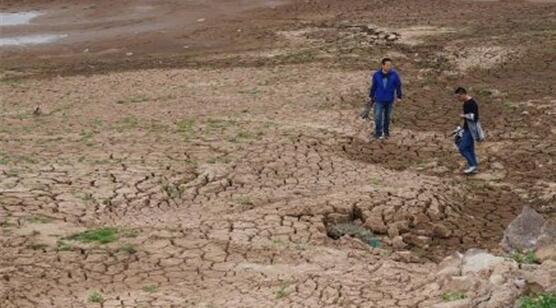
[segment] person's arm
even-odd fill
[[[396,89],[397,97],[400,101],[402,98],[402,84],[401,79],[398,74],[397,76],[397,80]]]
[[[371,78],[371,86],[369,94],[369,99],[372,101],[374,101],[375,96],[376,92],[376,85],[375,78],[375,74],[373,74]]]
[[[474,113],[470,112],[468,113],[462,114],[462,117],[468,120],[470,120],[474,121],[475,115]]]
[[[472,101],[471,103],[467,104],[464,105],[464,113],[460,116],[468,120],[475,121],[476,116],[478,109],[478,105],[475,103],[477,102]]]

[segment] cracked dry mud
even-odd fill
[[[548,218],[555,218],[555,99],[548,83],[529,85],[538,91],[531,97],[518,72],[532,61],[539,64],[535,77],[553,77],[554,62],[545,64],[543,48],[556,47],[552,32],[534,32],[545,40],[531,41],[527,63],[520,58],[493,63],[488,71],[463,67],[446,54],[462,42],[446,43],[459,25],[447,23],[451,16],[438,17],[442,24],[428,26],[423,37],[412,26],[423,26],[427,16],[411,19],[420,2],[409,1],[399,30],[379,17],[369,22],[370,17],[331,3],[288,4],[272,10],[275,17],[296,14],[305,22],[254,21],[262,33],[275,32],[276,49],[231,50],[190,59],[174,68],[155,68],[140,70],[101,69],[102,74],[80,74],[81,68],[62,67],[68,77],[48,76],[48,69],[22,79],[6,78],[1,80],[0,169],[0,307],[429,307],[442,301],[440,290],[431,287],[439,261],[451,253],[477,247],[501,253],[498,244],[505,228],[527,203]],[[395,110],[392,140],[368,143],[372,124],[356,118],[368,87],[369,61],[376,63],[376,53],[396,56],[406,84],[407,99]],[[477,147],[482,173],[468,179],[460,175],[463,164],[448,135],[457,121],[460,105],[451,101],[451,88],[459,82],[469,85],[478,98],[489,140]],[[484,11],[467,25],[484,31],[462,36],[478,49],[485,40],[499,40],[500,32],[509,27],[522,29],[507,38],[510,42],[521,39],[531,27],[554,27],[554,16],[532,26],[529,19],[518,19],[510,25],[505,17],[513,17],[516,6],[535,16],[545,16],[553,4],[471,2],[472,7],[502,14],[491,22],[497,26],[486,30]],[[117,240],[106,244],[86,243],[67,238],[74,234],[103,227],[117,228]],[[350,226],[373,235],[381,246],[372,247],[355,236],[330,236],[331,226]],[[381,23],[399,38],[377,42],[362,25]],[[88,300],[94,290],[103,295],[101,304]],[[458,1],[446,1],[438,10],[459,6]],[[498,59],[506,56],[505,49],[490,48]],[[408,29],[412,29],[411,41],[403,42]],[[367,8],[364,2],[352,1],[358,8]],[[346,27],[357,34],[342,35]],[[13,66],[3,76],[13,76]],[[322,13],[344,12],[340,16]]]

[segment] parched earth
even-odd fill
[[[0,117],[0,307],[430,307],[444,300],[435,276],[439,261],[452,253],[478,247],[502,255],[499,245],[505,227],[527,204],[549,219],[556,219],[556,98],[553,93],[556,68],[556,5],[548,1],[400,1],[291,1],[267,6],[248,1],[246,8],[223,13],[201,6],[186,19],[178,15],[188,6],[171,2],[159,6],[144,0],[169,23],[135,20],[144,33],[121,43],[116,34],[130,26],[124,19],[95,25],[107,29],[88,42],[76,35],[71,41],[20,49],[0,47]],[[392,56],[404,80],[405,100],[395,108],[392,140],[368,142],[373,123],[358,118],[369,85],[368,77],[383,56]],[[489,138],[477,147],[482,172],[469,178],[460,175],[464,164],[448,135],[457,124],[461,106],[450,95],[457,84],[467,86],[480,103],[482,121]],[[65,9],[58,1],[6,1],[3,9],[41,9],[91,10],[104,17],[106,8],[83,1]],[[115,228],[116,238],[109,243],[88,243],[71,238],[75,233],[107,227]],[[86,22],[69,29],[87,37]],[[93,291],[103,295],[101,303],[90,302]],[[346,226],[356,231],[343,236],[337,227]],[[128,10],[128,1],[112,9]],[[36,31],[27,25],[16,32]],[[180,22],[195,24],[193,31]],[[218,18],[203,17],[212,11]]]

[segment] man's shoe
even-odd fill
[[[477,171],[477,167],[475,166],[471,166],[473,167],[470,167],[464,170],[464,174],[472,174],[476,172]]]
[[[381,136],[377,139],[382,140],[386,138],[383,136]]]

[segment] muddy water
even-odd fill
[[[10,12],[0,12],[0,49],[8,54],[10,47],[28,47],[25,52],[44,52],[43,45],[51,52],[60,55],[55,49],[57,42],[64,38],[63,42],[72,45],[77,50],[94,50],[133,49],[137,54],[141,50],[155,51],[172,49],[181,51],[185,45],[192,45],[192,33],[203,33],[222,24],[225,19],[232,20],[247,11],[264,8],[272,8],[286,1],[280,0],[195,0],[180,2],[137,1],[133,3],[112,2],[106,0],[93,3],[84,3],[68,6],[56,2],[49,5],[42,6],[40,10],[32,11],[14,6]],[[215,45],[217,41],[225,44],[229,38],[228,34],[219,38],[212,35],[208,45]],[[198,46],[206,46],[204,42]]]
[[[41,33],[29,35],[10,36],[6,37],[0,29],[0,47],[5,46],[15,46],[34,45],[51,43],[68,36],[65,34],[53,34]],[[0,13],[0,28],[5,27],[25,25],[30,23],[35,18],[44,14],[39,12],[32,11],[28,12],[8,13]]]
[[[4,13],[0,12],[0,27],[9,26],[28,24],[32,19],[40,15],[41,15],[41,13],[32,11],[28,12],[8,13]]]
[[[11,37],[4,38],[0,36],[0,46],[16,46],[31,45],[51,43],[68,36],[65,34],[38,34],[36,35],[31,35]]]

